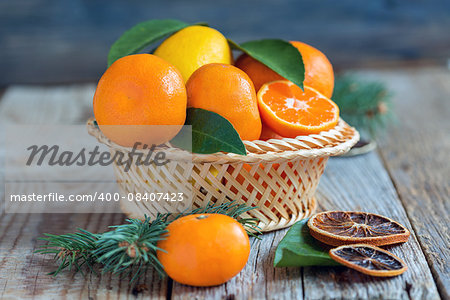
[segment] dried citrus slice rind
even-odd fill
[[[358,244],[354,245],[346,245],[331,249],[329,252],[331,258],[336,261],[348,267],[368,275],[382,277],[387,277],[400,275],[407,270],[407,265],[399,258],[393,254],[387,251],[375,246],[364,244]]]
[[[410,233],[404,226],[393,220],[380,215],[363,212],[335,211],[323,212],[313,215],[308,222],[308,226],[313,237],[322,242],[329,245],[336,246],[361,243],[379,246],[387,245],[405,242],[408,240]]]

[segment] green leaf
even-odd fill
[[[192,133],[192,141],[186,139],[191,136],[187,133],[188,127],[185,126],[175,138],[171,140],[171,143],[177,147],[191,151],[194,153],[209,154],[223,151],[242,155],[246,155],[246,150],[244,145],[237,132],[228,120],[216,113],[198,108],[188,108],[185,125],[191,125]]]
[[[311,266],[336,266],[340,264],[331,259],[326,249],[316,240],[310,235],[307,223],[308,219],[304,219],[294,224],[289,230],[277,247],[275,254],[274,265],[276,267],[288,267]]]
[[[108,56],[108,67],[115,61],[120,58],[128,55],[135,54],[157,41],[168,35],[172,34],[190,25],[181,21],[169,19],[163,20],[151,20],[140,23],[125,32],[111,47]]]
[[[265,39],[246,42],[239,45],[228,38],[229,43],[233,49],[240,50],[262,63],[286,79],[297,85],[303,89],[303,83],[305,75],[305,70],[302,57],[298,49],[288,42],[280,39]]]

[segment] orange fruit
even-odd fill
[[[186,116],[187,96],[182,76],[176,68],[161,58],[150,54],[138,54],[124,57],[117,60],[108,68],[99,81],[93,100],[94,115],[99,126],[105,136],[119,145],[132,147],[137,141],[148,145],[165,143],[176,135],[185,121]],[[159,126],[158,129],[142,125],[178,125],[176,126]]]
[[[259,139],[262,126],[257,103],[255,90],[253,84],[248,76],[241,70],[231,65],[214,63],[202,66],[192,74],[187,83],[188,107],[200,108],[218,113],[232,124],[240,136],[241,140],[255,140]]]
[[[259,139],[262,140],[266,141],[272,139],[282,139],[283,137],[281,136],[270,128],[270,127],[263,123],[262,128],[261,134]]]
[[[258,99],[258,104],[263,122],[280,135],[293,138],[300,135],[304,135],[316,133],[333,128],[337,124],[339,117],[339,108],[335,103],[311,87],[304,86],[304,92],[297,86],[289,81],[273,81],[262,86],[257,95]]]
[[[313,237],[326,244],[335,246],[361,243],[379,246],[387,245],[404,242],[408,240],[410,233],[404,226],[395,221],[383,216],[375,214],[362,212],[331,211],[318,213],[311,217],[308,222],[308,226]]]
[[[157,257],[167,274],[174,280],[183,284],[195,286],[212,286],[224,283],[239,273],[244,267],[248,259],[250,251],[250,245],[248,236],[241,224],[231,217],[220,214],[195,214],[179,218],[167,226],[168,234],[167,238],[158,242],[157,247],[165,251],[157,250]]]
[[[304,84],[317,90],[330,99],[334,88],[334,75],[333,68],[329,60],[322,52],[315,48],[302,42],[292,41],[291,44],[297,48],[301,54],[305,68],[305,77]],[[257,92],[261,87],[262,85],[268,82],[279,80],[283,80],[284,78],[263,64],[243,53],[238,59],[234,65],[246,72],[252,80]]]
[[[372,245],[360,244],[355,245],[344,245],[330,250],[329,253],[331,258],[341,264],[365,274],[380,277],[388,277],[400,275],[407,270],[407,265],[399,258],[392,253]]]

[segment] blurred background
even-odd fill
[[[20,83],[46,84],[51,83],[89,82],[98,80],[106,67],[106,58],[110,45],[127,29],[139,22],[154,18],[174,18],[189,22],[205,21],[239,43],[251,39],[278,37],[291,40],[299,40],[317,47],[327,55],[338,72],[344,69],[441,65],[447,65],[450,54],[450,0],[417,0],[413,1],[383,0],[362,1],[358,0],[324,0],[320,1],[278,0],[233,0],[223,1],[199,0],[184,1],[180,0],[159,1],[79,0],[1,0],[0,6],[0,87]]]

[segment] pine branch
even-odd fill
[[[95,261],[92,251],[96,249],[97,245],[98,235],[94,234],[82,229],[79,229],[80,232],[60,235],[44,234],[47,238],[39,238],[49,243],[42,246],[34,252],[44,254],[54,254],[54,259],[61,261],[58,269],[48,274],[55,276],[64,269],[72,270],[75,266],[76,271],[80,271],[83,273],[81,268],[84,264],[92,271],[93,271],[92,267]]]
[[[389,122],[394,121],[394,116],[392,106],[391,95],[382,83],[378,82],[372,82],[362,81],[358,79],[353,75],[346,75],[337,77],[332,99],[339,106],[341,117],[351,125],[357,128],[357,129],[370,135],[370,137],[375,137],[384,131]]]
[[[145,220],[133,219],[127,219],[126,224],[109,227],[113,230],[97,234],[81,229],[75,233],[59,235],[45,234],[46,237],[40,239],[49,242],[34,252],[45,254],[54,254],[54,259],[59,262],[58,269],[48,274],[55,276],[65,269],[79,271],[84,275],[82,268],[84,266],[93,273],[95,264],[103,265],[102,272],[110,272],[114,274],[127,274],[134,272],[131,282],[135,282],[149,267],[153,267],[160,275],[164,275],[163,267],[155,255],[157,250],[165,251],[156,246],[158,242],[163,239],[168,224],[183,216],[194,214],[217,213],[227,215],[234,218],[243,225],[249,235],[255,236],[261,233],[259,229],[255,218],[240,218],[241,215],[255,208],[240,204],[234,201],[218,205],[210,204],[206,207],[194,209],[188,212],[175,215],[169,213],[165,214],[159,214],[153,222],[146,215]]]
[[[172,221],[186,215],[195,214],[216,213],[220,214],[224,214],[234,218],[246,229],[248,235],[258,238],[261,232],[258,226],[258,220],[255,218],[240,218],[241,215],[256,208],[257,207],[250,207],[244,204],[239,204],[235,201],[231,201],[233,202],[228,202],[217,205],[213,203],[209,203],[206,207],[194,209],[187,213],[183,213],[176,216]],[[166,214],[168,219],[172,214]]]
[[[148,265],[152,265],[162,276],[164,274],[162,266],[156,256],[156,251],[160,249],[156,246],[157,242],[163,239],[163,235],[168,232],[166,229],[167,223],[163,221],[162,217],[158,216],[152,223],[147,215],[144,221],[137,219],[127,219],[128,224],[114,226],[110,226],[115,229],[102,234],[96,243],[97,248],[91,253],[97,257],[97,262],[103,264],[103,272],[112,272],[113,274],[128,273],[132,271],[133,267],[138,266],[138,270],[133,277],[137,278],[141,273],[145,271]]]

